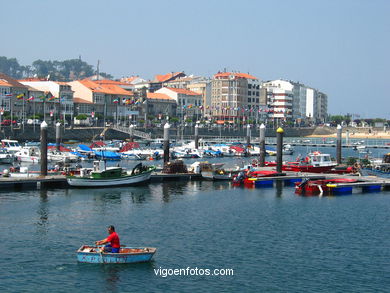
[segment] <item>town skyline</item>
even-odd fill
[[[22,1],[17,4],[10,2],[3,3],[4,11],[28,10],[21,20],[12,19],[12,13],[5,14],[0,23],[5,28],[1,55],[17,58],[21,64],[28,64],[38,59],[47,60],[60,60],[81,58],[95,67],[100,59],[100,70],[112,74],[116,79],[134,74],[149,80],[156,74],[181,71],[191,74],[209,77],[222,70],[250,73],[261,80],[283,79],[296,81],[321,90],[329,96],[329,114],[357,113],[362,117],[389,117],[387,99],[390,88],[388,80],[390,66],[388,57],[390,21],[387,17],[390,5],[387,1],[328,1],[324,2],[300,1],[279,1],[274,3],[247,1],[239,2],[199,1],[195,3],[176,1],[160,2],[151,0],[149,5],[121,1],[108,5],[101,1],[85,1],[78,3],[71,1],[61,4],[44,1],[33,3]]]

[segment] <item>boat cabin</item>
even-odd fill
[[[332,166],[336,164],[331,160],[331,158],[330,154],[323,154],[319,152],[315,152],[308,154],[309,162],[309,164],[316,167],[319,166]]]
[[[22,148],[22,147],[17,140],[15,140],[3,139],[2,141],[1,139],[2,148],[4,148],[8,150],[10,152],[16,152],[21,150]]]

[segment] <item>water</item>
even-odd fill
[[[372,193],[335,197],[300,197],[294,194],[293,187],[250,189],[232,187],[229,183],[197,182],[180,182],[154,183],[144,187],[131,187],[108,189],[62,189],[14,192],[0,192],[0,227],[3,232],[2,251],[0,258],[0,292],[236,292],[388,292],[390,285],[390,192]],[[106,225],[116,225],[122,244],[137,246],[150,246],[159,248],[153,262],[145,264],[115,265],[80,264],[76,262],[76,250],[83,244],[90,244],[106,237]],[[154,269],[181,269],[187,267],[209,269],[234,269],[234,276],[169,276],[165,278],[155,275]]]

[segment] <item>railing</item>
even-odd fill
[[[138,130],[133,129],[133,135],[139,137],[146,139],[151,139],[151,135],[150,133],[146,133]],[[112,129],[125,133],[129,134],[129,135],[131,134],[130,131],[129,127],[119,126],[113,126]]]

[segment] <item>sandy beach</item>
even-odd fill
[[[349,134],[349,138],[369,139],[390,139],[390,132],[386,131],[386,132],[373,131],[372,133],[366,132],[351,132],[350,130]],[[310,135],[305,137],[321,138],[325,138],[329,137],[330,138],[336,138],[337,134],[338,133],[332,133],[334,134],[324,135]],[[346,137],[346,133],[347,132],[343,131],[342,136],[344,138]]]

